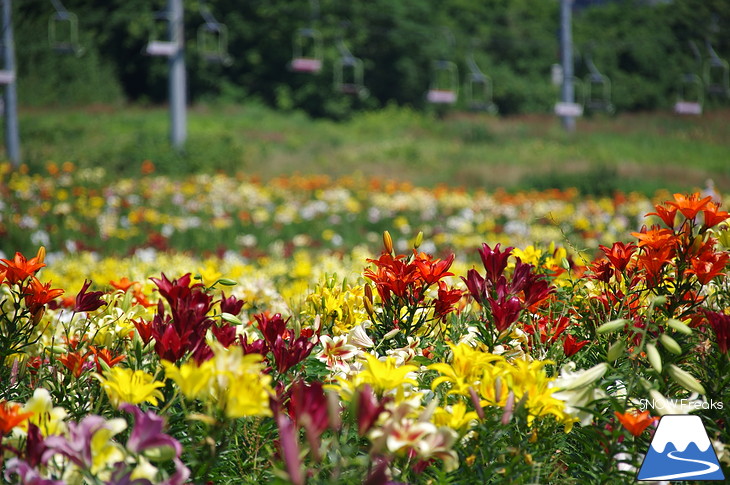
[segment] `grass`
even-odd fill
[[[24,161],[32,171],[44,172],[46,163],[71,161],[80,167],[104,167],[110,177],[138,176],[143,160],[151,160],[159,173],[180,174],[208,171],[243,172],[264,179],[294,173],[325,173],[336,177],[355,172],[410,181],[418,185],[450,184],[470,187],[520,189],[577,186],[584,191],[598,193],[619,189],[651,193],[659,188],[686,190],[702,186],[711,177],[720,190],[730,189],[730,109],[717,110],[700,117],[680,117],[669,113],[631,114],[578,120],[576,134],[564,134],[556,117],[542,115],[502,118],[470,113],[454,113],[440,118],[396,107],[359,114],[347,122],[313,120],[300,113],[279,113],[254,104],[245,106],[201,105],[191,108],[188,114],[188,140],[184,154],[175,153],[168,145],[168,112],[163,108],[96,106],[68,109],[22,109],[19,117]]]

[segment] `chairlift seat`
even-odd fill
[[[674,106],[674,112],[678,114],[687,115],[702,115],[702,106],[699,102],[677,101]]]
[[[291,61],[291,69],[296,72],[312,73],[316,73],[320,71],[322,67],[322,62],[320,59],[312,58],[306,58],[302,57],[300,58],[296,58]]]
[[[452,90],[434,89],[430,89],[427,94],[427,99],[430,103],[439,104],[453,104],[457,101],[457,96],[456,92]]]
[[[146,54],[153,56],[163,56],[170,57],[174,55],[178,52],[178,44],[174,42],[164,41],[150,41],[146,48]]]
[[[354,83],[342,83],[339,87],[341,93],[351,95],[358,95],[360,91],[360,87],[358,84]]]
[[[5,70],[0,70],[0,85],[6,85],[11,84],[15,81],[16,75],[15,71]]]

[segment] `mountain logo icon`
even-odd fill
[[[661,418],[637,477],[637,481],[682,480],[720,481],[725,479],[716,455],[700,417],[692,415],[666,415]]]

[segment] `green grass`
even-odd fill
[[[80,167],[104,167],[110,177],[138,176],[144,159],[154,162],[159,173],[182,174],[206,171],[241,172],[266,179],[291,173],[344,175],[356,172],[387,178],[403,179],[426,186],[442,183],[470,187],[520,189],[576,186],[587,192],[605,193],[617,189],[652,192],[659,188],[686,190],[703,186],[710,177],[721,190],[730,188],[730,109],[718,110],[700,117],[679,117],[668,113],[632,114],[579,120],[576,133],[565,134],[556,118],[545,114],[506,118],[455,112],[441,119],[406,109],[392,107],[376,112],[360,113],[348,122],[313,120],[300,113],[279,113],[255,104],[245,106],[203,105],[193,107],[188,114],[188,140],[184,154],[175,153],[168,145],[168,112],[163,108],[96,106],[71,109],[24,109],[19,116],[24,161],[32,171],[44,172],[46,163],[71,161]]]

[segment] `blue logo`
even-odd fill
[[[637,481],[684,480],[699,480],[716,481],[725,479],[714,450],[699,416],[689,415],[667,415],[662,417],[652,440],[637,477]]]

